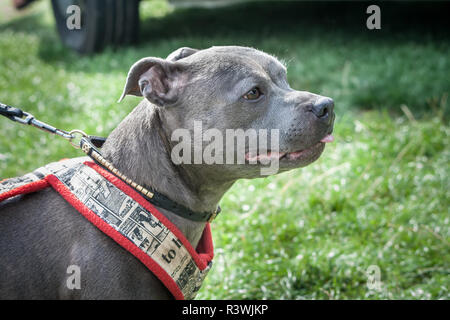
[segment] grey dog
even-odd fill
[[[259,164],[173,164],[170,154],[174,143],[171,139],[172,132],[178,128],[193,130],[194,120],[202,121],[204,129],[215,128],[223,132],[227,129],[279,129],[279,172],[306,166],[319,158],[333,129],[334,115],[334,100],[311,93],[292,89],[287,82],[285,66],[272,56],[252,48],[233,46],[225,46],[199,50],[182,47],[164,59],[150,57],[139,60],[130,68],[122,98],[128,94],[145,97],[108,137],[102,149],[103,155],[124,174],[139,184],[156,190],[182,205],[198,212],[214,211],[223,195],[238,178],[260,178]],[[51,187],[37,192],[15,197],[0,204],[0,298],[7,299],[171,299],[172,295],[143,264],[86,220]],[[206,223],[188,220],[164,209],[158,209],[175,224],[195,248]],[[75,264],[81,269],[81,290],[69,290],[66,285],[67,267]]]

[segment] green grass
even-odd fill
[[[297,4],[249,4],[214,10],[193,9],[174,10],[161,1],[143,2],[142,44],[133,48],[111,49],[91,57],[82,57],[62,47],[53,28],[51,13],[45,0],[27,12],[10,18],[0,16],[0,101],[23,108],[42,120],[64,129],[78,128],[92,134],[106,135],[137,105],[138,98],[127,98],[122,104],[117,104],[129,65],[143,56],[165,56],[180,46],[203,48],[213,45],[249,45],[276,55],[288,63],[288,76],[292,87],[333,97],[336,103],[335,144],[328,145],[321,159],[309,167],[264,179],[238,181],[221,202],[223,212],[213,225],[216,256],[214,266],[199,294],[202,299],[375,299],[450,299],[449,150],[448,102],[450,63],[450,43],[443,30],[401,29],[390,12],[384,13],[383,30],[371,33],[364,28],[364,15],[355,20],[356,13],[324,14],[320,23],[314,23],[314,9]],[[61,158],[82,155],[65,141],[37,130],[0,119],[0,178],[15,176]],[[366,271],[371,264],[381,268],[382,292],[368,290]]]

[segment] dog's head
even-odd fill
[[[131,67],[121,99],[127,94],[142,96],[158,107],[167,134],[171,139],[174,147],[173,135],[181,128],[191,133],[191,143],[200,142],[204,156],[209,144],[211,153],[211,142],[218,139],[219,134],[223,137],[222,144],[215,144],[212,154],[215,160],[222,157],[223,163],[207,163],[215,174],[238,178],[248,178],[260,176],[260,167],[266,165],[268,160],[279,162],[279,169],[274,173],[308,165],[319,157],[324,149],[325,143],[332,141],[332,134],[334,118],[334,104],[332,99],[308,92],[295,90],[288,85],[286,74],[286,67],[272,56],[252,48],[232,46],[226,46],[199,50],[188,48],[181,48],[169,55],[167,59],[151,58],[141,59]],[[233,143],[232,151],[226,135],[232,131],[245,134],[244,144],[240,146]],[[206,137],[195,137],[195,129],[200,123],[203,134],[210,130]],[[188,158],[194,159],[193,153],[198,152],[193,145]],[[226,155],[233,155],[234,163],[228,163]],[[245,160],[239,164],[239,154],[241,150]],[[251,143],[255,132],[257,136],[257,143]]]

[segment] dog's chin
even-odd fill
[[[285,153],[279,160],[279,165],[281,170],[286,169],[290,169],[302,167],[306,166],[317,160],[321,155],[325,148],[325,142],[319,142],[314,145],[306,149],[292,152]]]

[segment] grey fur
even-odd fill
[[[276,128],[280,130],[280,151],[291,152],[317,146],[304,158],[298,161],[280,161],[280,172],[304,166],[316,160],[324,149],[323,144],[316,144],[332,130],[334,117],[332,110],[326,118],[318,118],[311,110],[319,96],[311,93],[290,89],[286,79],[286,68],[275,58],[256,49],[230,46],[198,50],[181,47],[166,59],[144,58],[133,65],[129,73],[122,98],[127,94],[142,95],[146,97],[118,126],[109,136],[103,148],[103,155],[123,173],[138,183],[153,188],[195,211],[213,211],[225,193],[238,178],[256,178],[260,176],[259,165],[173,165],[170,156],[172,146],[171,133],[178,128],[193,130],[193,120],[203,121],[203,129],[216,128],[223,132],[227,129],[269,129]],[[166,299],[172,297],[167,289],[136,259],[88,222],[51,188],[22,196],[0,203],[0,299]],[[198,242],[205,224],[184,219],[164,209],[160,209],[185,235],[194,247]],[[73,264],[81,266],[81,290],[70,290],[66,288],[67,267]],[[255,85],[264,92],[264,97],[256,103],[240,98]],[[219,218],[226,219],[226,210]]]

